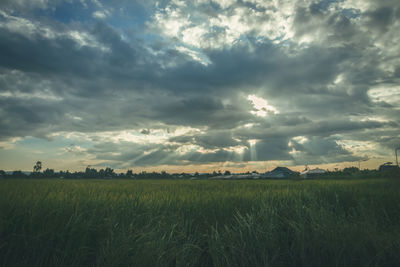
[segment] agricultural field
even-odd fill
[[[241,180],[237,181],[209,180],[36,180],[6,180],[0,180],[0,266],[257,266],[400,266],[400,179],[287,180]]]

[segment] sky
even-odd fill
[[[1,0],[0,5],[0,170],[31,170],[37,160],[42,161],[44,168],[75,171],[108,166],[116,170],[185,172],[223,170],[237,172],[270,170],[277,166],[285,166],[301,171],[305,165],[331,169],[353,166],[373,169],[388,161],[394,162],[394,149],[400,145],[400,1],[396,0],[301,0],[297,1],[281,0],[195,0],[191,1],[113,0]]]

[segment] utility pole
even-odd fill
[[[369,159],[363,159],[363,160],[359,160],[358,163],[358,169],[361,170],[360,167],[360,165],[361,161],[366,161]]]

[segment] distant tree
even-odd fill
[[[96,178],[98,174],[97,175],[97,170],[93,168],[90,168],[90,166],[87,166],[85,170],[85,177],[88,178]]]
[[[115,176],[114,170],[112,168],[108,167],[106,167],[106,169],[104,171],[104,178],[111,178]]]
[[[347,167],[343,169],[343,173],[354,173],[359,172],[359,169],[356,167]]]
[[[18,170],[19,171],[13,171],[13,172],[11,176],[14,178],[25,178],[26,176],[22,171]]]
[[[227,169],[224,173],[224,175],[231,175],[231,172],[228,170]]]
[[[144,179],[147,178],[148,175],[146,171],[141,171],[140,173],[135,176],[140,179]]]
[[[42,163],[41,161],[37,161],[33,168],[33,172],[38,173],[41,171],[42,167]]]
[[[131,177],[133,177],[133,173],[132,170],[127,170],[126,175],[128,178]]]
[[[55,175],[55,173],[53,169],[51,169],[47,168],[43,173],[44,177],[54,177]]]
[[[0,178],[5,178],[6,176],[6,172],[4,170],[0,170]]]
[[[168,178],[169,174],[165,171],[161,171],[160,175],[162,179],[163,178]]]

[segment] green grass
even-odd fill
[[[400,181],[395,179],[351,180],[216,181],[150,180],[145,181],[115,180],[0,180],[0,266],[400,266]]]

